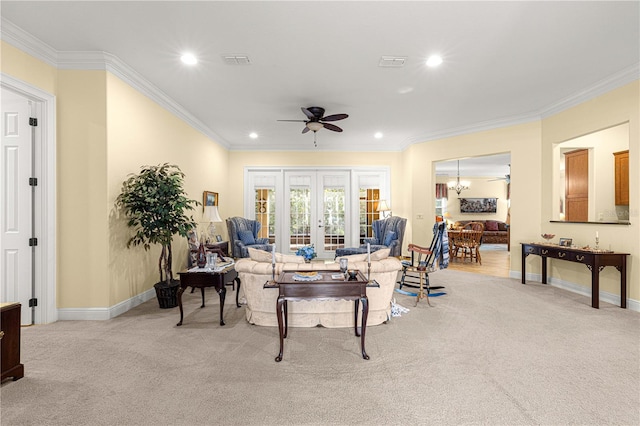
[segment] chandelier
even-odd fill
[[[469,184],[471,184],[467,181],[460,181],[459,160],[457,160],[457,179],[454,181],[450,181],[448,184],[448,189],[453,190],[459,195],[464,190],[470,189],[469,188]]]

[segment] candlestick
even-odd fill
[[[371,264],[370,257],[370,243],[367,243],[367,268],[368,266],[367,273],[367,282],[370,282],[370,268]]]
[[[273,243],[272,248],[272,264],[275,264],[276,262],[276,255],[275,257],[276,249],[276,245],[277,244]]]
[[[596,238],[599,238],[599,234],[597,230],[596,232],[596,236],[595,234]]]

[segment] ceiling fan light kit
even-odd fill
[[[308,132],[310,130],[314,132],[314,146],[317,147],[316,134],[317,131],[323,128],[337,132],[343,132],[342,128],[327,122],[341,120],[348,118],[348,114],[343,113],[330,115],[325,117],[324,115],[325,109],[320,107],[311,106],[313,107],[301,107],[302,111],[309,120],[277,120],[279,121],[304,122],[305,126],[302,131],[303,134]]]

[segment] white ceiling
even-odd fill
[[[640,28],[639,2],[394,2],[283,2],[147,1],[138,2],[2,1],[1,11],[4,27],[16,26],[48,45],[56,54],[59,68],[86,66],[98,51],[124,65],[125,69],[192,116],[205,132],[223,145],[234,150],[312,150],[398,151],[415,142],[534,120],[638,78]],[[301,107],[324,106],[326,114],[347,113],[351,117],[334,123],[345,130],[341,134],[322,129],[317,133],[318,147],[314,149],[312,132],[301,134],[303,123],[277,122],[281,119],[304,119]],[[380,68],[377,62],[385,55],[408,57],[404,68]],[[251,65],[231,66],[222,61],[224,54],[248,55]],[[183,65],[178,59],[184,51],[193,52],[201,61],[194,68]],[[423,61],[433,53],[441,54],[445,62],[438,68],[427,68]],[[384,137],[376,140],[373,133],[382,132]],[[251,131],[259,134],[256,140],[249,138]],[[494,175],[507,174],[500,169]]]

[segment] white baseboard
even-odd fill
[[[58,320],[107,320],[116,317],[141,304],[155,297],[155,289],[152,288],[142,293],[108,308],[62,308],[58,309]]]
[[[548,279],[548,284],[571,292],[586,296],[590,298],[591,296],[591,292],[590,287],[558,279],[552,277]],[[620,306],[620,296],[612,293],[600,290],[599,300],[615,305]],[[640,301],[629,298],[627,298],[627,309],[640,312]],[[542,275],[538,274],[526,273],[526,281],[542,282]],[[510,271],[510,278],[521,280],[521,272],[517,271]]]

